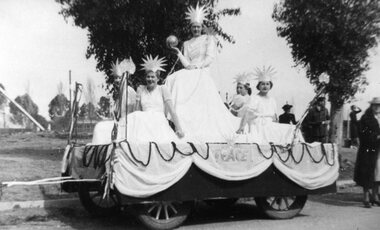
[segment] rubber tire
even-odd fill
[[[178,227],[182,225],[182,223],[186,220],[190,213],[192,208],[192,202],[185,202],[181,204],[181,209],[178,210],[178,214],[174,217],[169,219],[170,220],[157,220],[146,214],[147,209],[145,206],[141,205],[138,206],[137,211],[137,218],[146,228],[156,230],[164,230],[173,229]]]
[[[255,201],[257,205],[266,216],[273,219],[290,219],[296,216],[303,208],[307,200],[307,196],[305,195],[303,196],[295,196],[295,200],[294,201],[287,210],[279,210],[272,208],[268,202],[267,201],[267,197],[255,197]]]
[[[216,199],[204,200],[205,203],[210,206],[218,208],[229,207],[235,204],[238,200],[238,198],[228,198],[224,199]]]
[[[111,191],[110,197],[111,196],[113,196],[115,200],[116,205],[109,207],[104,207],[100,206],[91,199],[90,192],[100,192],[100,194],[103,194],[102,190],[103,190],[102,186],[98,183],[88,183],[84,182],[86,183],[80,183],[78,193],[80,201],[83,206],[87,212],[89,212],[91,216],[98,217],[106,217],[118,215],[121,211],[120,201],[118,197]]]

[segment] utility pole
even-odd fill
[[[69,70],[69,114],[71,114],[72,108],[72,91],[71,76],[71,70]]]

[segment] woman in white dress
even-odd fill
[[[203,21],[205,16],[205,8],[197,6],[195,9],[190,6],[187,16],[191,23],[191,30],[193,37],[189,40],[184,42],[184,54],[178,48],[172,47],[177,54],[182,64],[185,68],[174,73],[166,78],[166,84],[172,95],[174,107],[181,121],[182,128],[188,138],[194,141],[209,142],[222,142],[231,137],[234,133],[239,123],[239,119],[235,118],[228,110],[224,104],[212,79],[209,72],[209,66],[212,62],[215,56],[216,50],[214,37],[201,34]]]
[[[138,88],[136,94],[128,85],[128,97],[127,96],[127,90],[125,82],[121,84],[120,90],[121,97],[117,103],[119,118],[117,124],[117,128],[116,140],[122,140],[126,139],[130,142],[139,143],[148,143],[152,141],[158,143],[169,143],[173,141],[179,141],[184,135],[173,107],[170,93],[166,86],[157,85],[159,72],[165,70],[161,67],[164,66],[163,59],[149,57],[144,60],[143,67],[146,73],[145,77],[146,85]],[[95,128],[92,143],[94,145],[101,145],[112,143],[111,135],[114,125],[114,121],[104,121],[98,123]],[[169,113],[176,128],[175,133],[171,128],[165,116],[165,112]],[[135,112],[127,114],[127,110],[130,111],[132,107]],[[121,77],[121,73],[114,73],[117,77]],[[124,99],[129,98],[128,102]]]
[[[160,71],[164,71],[163,67],[163,59],[153,58],[150,56],[144,60],[143,68],[146,72],[145,80],[147,85],[138,87],[136,94],[136,104],[135,111],[127,116],[127,140],[130,142],[139,143],[144,142],[169,143],[172,141],[177,141],[184,136],[182,129],[172,104],[172,98],[170,93],[166,86],[157,84]],[[165,115],[165,110],[169,113],[176,128],[175,133],[171,128]]]
[[[231,112],[234,116],[241,117],[244,115],[244,111],[246,107],[250,100],[250,96],[252,92],[249,81],[249,74],[244,73],[237,75],[235,83],[236,82],[237,83],[236,88],[236,90],[237,94],[233,96],[232,100],[229,104],[229,108]]]
[[[264,66],[263,70],[256,69],[256,74],[258,77],[258,83],[256,87],[260,92],[256,95],[252,95],[249,103],[246,108],[245,112],[241,121],[240,126],[237,132],[241,134],[245,133],[246,127],[248,124],[248,142],[252,140],[260,144],[268,144],[270,143],[282,145],[293,143],[293,138],[296,137],[298,142],[304,140],[300,134],[294,135],[295,125],[283,124],[278,123],[277,110],[277,105],[275,99],[269,95],[269,91],[273,88],[273,83],[271,79],[274,74],[272,67],[266,68]]]

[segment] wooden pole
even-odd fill
[[[71,75],[71,70],[69,70],[69,112],[71,115],[72,107],[72,90]]]

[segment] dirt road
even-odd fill
[[[220,210],[211,207],[201,203],[194,211],[192,215],[180,229],[260,229],[264,230],[289,229],[306,229],[310,230],[333,229],[351,230],[366,229],[379,229],[379,225],[380,207],[374,207],[370,209],[363,208],[360,202],[360,195],[357,189],[350,189],[334,195],[312,196],[299,216],[289,220],[271,220],[260,214],[253,201],[241,202],[231,207]],[[124,213],[119,216],[110,218],[93,218],[88,215],[79,204],[75,207],[66,207],[58,209],[32,209],[16,210],[0,213],[0,229],[47,229],[63,229],[67,230],[82,229],[102,230],[105,229],[142,229],[142,227],[131,214]]]

